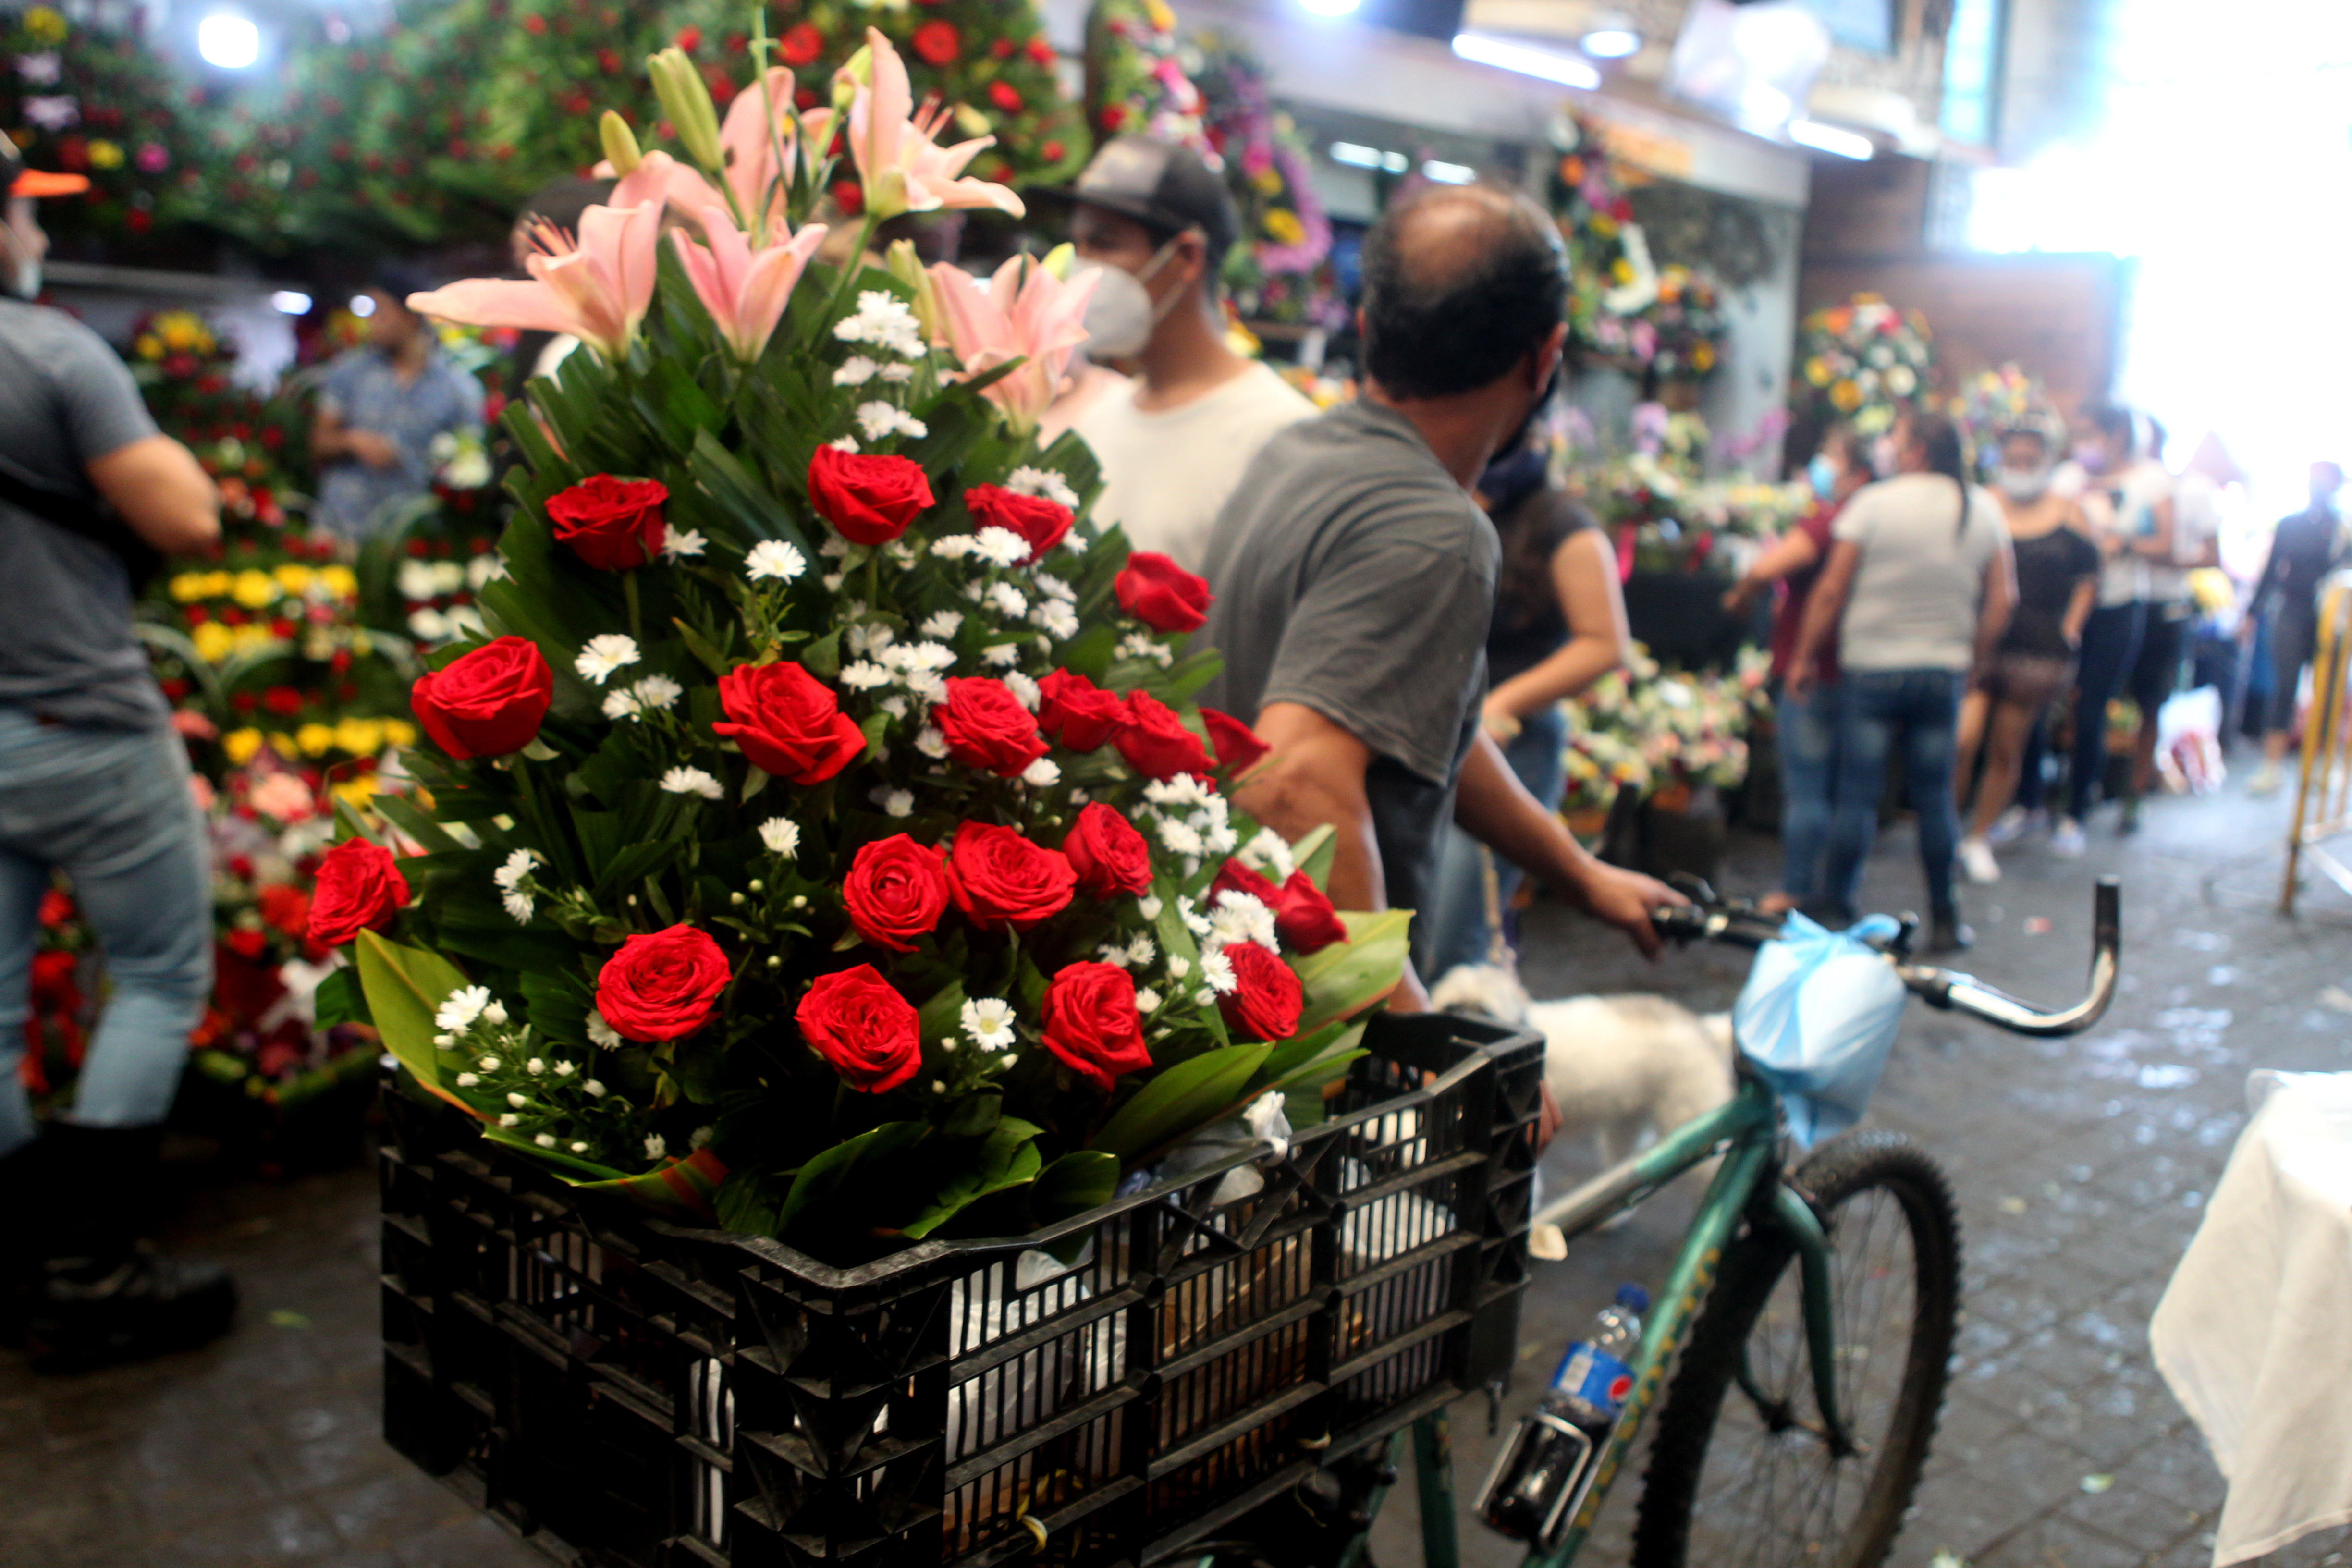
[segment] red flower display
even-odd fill
[[[1128,972],[1108,963],[1088,961],[1064,966],[1050,983],[1043,1005],[1043,1042],[1056,1058],[1107,1093],[1118,1076],[1151,1066],[1151,1059],[1142,1034],[1134,983]]]
[[[778,54],[783,63],[796,69],[803,69],[817,61],[824,47],[824,34],[813,25],[803,21],[786,29],[778,41]]]
[[[1018,114],[1024,109],[1024,102],[1019,92],[1010,83],[1000,79],[988,84],[988,96],[996,109],[1006,114]]]
[[[645,1042],[669,1041],[692,1034],[709,1020],[719,996],[732,976],[724,953],[709,935],[682,922],[655,933],[632,935],[600,969],[595,994],[596,1010],[612,1028],[625,1038]]]
[[[362,930],[385,930],[410,897],[410,889],[389,851],[362,839],[352,839],[328,849],[320,860],[309,914],[308,933],[312,940],[331,947],[353,941]]]
[[[411,691],[411,709],[427,735],[452,759],[507,755],[521,751],[535,738],[551,700],[553,680],[551,668],[534,643],[519,636],[504,636],[467,653],[442,668],[419,676]]]
[[[798,1005],[794,1018],[806,1042],[853,1089],[879,1094],[897,1088],[913,1078],[921,1065],[919,1012],[868,963],[817,978]]]
[[[942,19],[933,18],[916,27],[910,40],[911,47],[917,56],[934,68],[944,68],[953,63],[961,56],[961,39],[953,25]]]
[[[666,486],[653,479],[626,480],[599,473],[548,498],[545,506],[555,540],[567,545],[586,565],[613,572],[641,567],[659,553],[666,534],[661,507],[669,495]]]
[[[1257,1040],[1282,1040],[1295,1033],[1303,1007],[1303,988],[1296,973],[1273,952],[1255,942],[1236,942],[1222,950],[1235,973],[1236,990],[1219,998],[1219,1007],[1229,1026],[1245,1037]]]
[[[1071,902],[1076,879],[1070,862],[1061,853],[1035,845],[1010,827],[966,822],[958,828],[948,855],[947,872],[952,901],[975,925],[988,931],[1025,931],[1059,912]]]
[[[1061,849],[1074,870],[1078,889],[1096,900],[1108,900],[1120,893],[1142,894],[1149,891],[1153,879],[1148,847],[1140,833],[1115,808],[1098,802],[1083,806]]]
[[[1034,564],[1066,536],[1076,519],[1072,510],[1046,498],[1027,495],[993,485],[971,486],[963,494],[963,500],[977,530],[994,526],[1013,532],[1027,542],[1031,548],[1026,563]]]
[[[836,695],[796,663],[738,666],[718,680],[720,703],[730,721],[713,723],[714,732],[736,740],[747,759],[766,772],[805,786],[834,777],[863,753],[866,742],[857,725],[840,710]]]
[[[1100,689],[1087,678],[1058,668],[1039,681],[1041,702],[1038,718],[1041,729],[1073,752],[1091,752],[1112,739],[1128,721],[1129,710],[1121,697]]]
[[[1280,886],[1238,860],[1228,858],[1212,884],[1209,896],[1213,905],[1220,893],[1230,889],[1245,893],[1265,904],[1275,916],[1277,936],[1287,949],[1304,954],[1349,940],[1347,930],[1331,901],[1304,870],[1297,870]]]
[[[1123,610],[1159,632],[1189,633],[1202,626],[1212,597],[1206,580],[1181,567],[1172,558],[1159,552],[1135,552],[1114,580],[1114,593]]]
[[[944,737],[950,755],[961,763],[1008,778],[1015,777],[1049,750],[1036,719],[1003,682],[985,676],[946,679],[946,700],[932,707],[932,717]]]
[[[948,887],[938,848],[919,846],[911,837],[902,834],[866,844],[857,850],[844,886],[844,901],[852,924],[866,942],[899,952],[913,951],[915,939],[934,931],[949,903]]]
[[[1239,777],[1269,753],[1271,749],[1250,727],[1232,716],[1204,706],[1200,710],[1219,765],[1230,777]]]
[[[819,446],[813,456],[808,473],[809,500],[817,513],[852,543],[872,546],[896,539],[920,512],[935,503],[923,466],[903,456],[851,454],[830,446]]]
[[[1127,721],[1114,738],[1119,752],[1137,772],[1154,781],[1164,780],[1187,773],[1208,778],[1215,768],[1200,738],[1186,728],[1173,710],[1144,691],[1130,691],[1126,698]]]

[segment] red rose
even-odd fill
[[[1198,736],[1186,727],[1173,710],[1141,690],[1129,692],[1126,700],[1126,723],[1114,738],[1119,752],[1138,773],[1158,782],[1188,773],[1209,778],[1215,767]]]
[[[768,773],[805,787],[835,776],[864,752],[866,742],[859,727],[840,710],[835,694],[794,662],[764,665],[739,665],[718,681],[720,702],[730,721],[713,723],[715,732],[736,740],[747,759]]]
[[[1212,597],[1206,580],[1182,568],[1168,555],[1150,552],[1135,552],[1113,581],[1116,596],[1124,611],[1160,632],[1188,633],[1202,626]]]
[[[1099,688],[1085,677],[1058,668],[1039,682],[1041,700],[1038,721],[1042,729],[1071,752],[1091,752],[1111,739],[1127,723],[1129,710],[1120,697]]]
[[[1284,944],[1292,951],[1305,955],[1349,940],[1349,934],[1332,902],[1304,870],[1295,870],[1283,885],[1275,907],[1277,932]]]
[[[718,997],[732,977],[725,953],[709,936],[682,922],[654,933],[630,936],[600,970],[595,994],[595,1009],[611,1027],[625,1038],[649,1043],[674,1040],[694,1033],[710,1020]]]
[[[667,487],[656,479],[624,480],[608,474],[596,474],[549,498],[544,506],[557,541],[569,546],[586,565],[613,572],[643,566],[658,553],[666,536],[661,505],[668,497]]]
[[[362,930],[383,930],[410,898],[410,890],[390,851],[362,839],[352,839],[328,849],[318,863],[307,931],[311,939],[331,947],[352,942]]]
[[[828,194],[836,207],[845,217],[857,217],[863,213],[864,195],[862,187],[856,180],[845,179],[834,182],[828,188]],[[812,93],[812,108],[816,100]]]
[[[1017,114],[1024,109],[1024,101],[1018,91],[1009,83],[1001,79],[989,84],[988,94],[994,106],[1001,111],[1007,114]]]
[[[1034,844],[1011,827],[966,822],[959,827],[950,847],[946,867],[950,890],[956,906],[981,929],[1025,931],[1061,911],[1071,901],[1076,878],[1071,865],[1063,854]]]
[[[1061,847],[1075,873],[1078,889],[1092,898],[1106,900],[1121,892],[1141,894],[1149,891],[1153,879],[1147,844],[1139,831],[1115,808],[1098,802],[1085,805]]]
[[[1218,765],[1231,777],[1240,777],[1272,750],[1248,725],[1225,713],[1204,707],[1199,710],[1216,755]]]
[[[936,68],[944,68],[960,58],[961,42],[956,28],[946,20],[933,19],[924,23],[914,31],[910,40],[912,50],[925,62]]]
[[[919,1012],[867,963],[817,978],[798,1005],[794,1019],[810,1047],[827,1061],[851,1088],[866,1093],[882,1093],[897,1088],[914,1077],[920,1066]]]
[[[1209,888],[1206,902],[1211,908],[1215,907],[1220,894],[1228,891],[1237,891],[1257,900],[1272,910],[1279,900],[1279,889],[1267,878],[1237,858],[1228,858]]]
[[[1043,1003],[1043,1042],[1059,1059],[1107,1093],[1118,1075],[1150,1067],[1151,1061],[1142,1033],[1134,982],[1127,972],[1106,963],[1085,961],[1064,966],[1051,981]]]
[[[813,457],[807,476],[811,506],[845,538],[856,544],[878,545],[898,538],[920,511],[935,503],[922,466],[899,456],[851,454],[830,446],[819,446]]]
[[[788,28],[778,41],[778,52],[784,63],[796,68],[804,68],[818,59],[824,47],[824,36],[819,29],[804,21]]]
[[[265,923],[290,937],[300,938],[306,934],[310,898],[299,889],[287,884],[270,884],[257,890],[257,900],[259,912]]]
[[[1222,950],[1234,971],[1237,988],[1219,999],[1219,1006],[1229,1026],[1249,1038],[1266,1041],[1287,1039],[1295,1031],[1303,1008],[1303,989],[1296,973],[1276,954],[1255,942],[1236,942]]]
[[[939,849],[921,846],[905,834],[865,844],[856,851],[842,893],[852,924],[866,942],[898,952],[913,951],[915,938],[932,932],[948,906],[949,895]]]
[[[1032,547],[1026,563],[1034,564],[1064,539],[1074,523],[1073,510],[1048,499],[1023,494],[996,486],[982,484],[967,489],[962,499],[977,530],[992,527],[1004,529],[1023,538]]]
[[[959,762],[1008,779],[1015,777],[1049,750],[1036,719],[1003,682],[990,677],[947,679],[946,700],[931,708],[932,717],[945,739],[950,755]]]
[[[503,636],[460,657],[440,669],[421,675],[412,687],[411,708],[427,735],[452,759],[505,755],[522,751],[536,736],[551,700],[552,671],[534,643],[519,636]]]

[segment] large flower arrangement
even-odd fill
[[[1553,161],[1547,175],[1547,201],[1569,251],[1571,279],[1570,322],[1572,340],[1583,353],[1604,359],[1623,357],[1644,363],[1648,355],[1638,351],[1623,290],[1633,289],[1631,310],[1637,311],[1649,297],[1643,290],[1646,247],[1628,246],[1629,235],[1639,236],[1630,200],[1593,123],[1583,116],[1565,109],[1550,124]]]
[[[1570,721],[1565,756],[1570,788],[1562,807],[1569,814],[1606,808],[1624,788],[1646,798],[1704,786],[1728,788],[1745,780],[1748,759],[1748,733],[1764,707],[1769,659],[1759,649],[1744,649],[1736,668],[1719,676],[1666,672],[1638,646],[1627,666],[1609,673],[1564,706]]]
[[[804,220],[835,174],[824,150],[844,125],[867,225],[902,211],[1019,202],[962,171],[983,147],[939,148],[889,41],[877,33],[812,110],[789,69],[766,69],[719,115],[681,56],[654,65],[688,164],[604,121],[620,186],[572,236],[542,234],[529,282],[467,282],[415,300],[429,314],[574,331],[586,345],[509,426],[527,458],[501,547],[509,573],[479,595],[486,632],[442,651],[413,698],[426,738],[409,761],[427,796],[378,803],[422,852],[403,855],[356,834],[325,854],[309,932],[354,948],[359,985],[331,980],[321,1016],[362,1005],[418,1085],[479,1119],[485,1134],[576,1182],[607,1184],[835,1255],[869,1253],[934,1233],[1010,1231],[1102,1201],[1123,1168],[1269,1091],[1307,1117],[1349,1057],[1342,1017],[1391,984],[1402,964],[1403,916],[1339,917],[1314,880],[1323,852],[1253,830],[1219,788],[1264,750],[1241,724],[1188,705],[1211,662],[1175,658],[1171,640],[1202,624],[1206,585],[1077,517],[1096,473],[1075,438],[1039,451],[1034,432],[1080,328],[1088,285],[1018,258],[987,289],[895,247],[889,271],[810,263],[823,231]],[[660,233],[666,205],[697,217],[702,237]]]
[[[1862,293],[1844,303],[1807,316],[1801,327],[1791,393],[1791,411],[1818,427],[1842,418],[1865,436],[1889,429],[1903,408],[1922,405],[1929,395],[1928,379],[1933,362],[1932,334],[1926,318],[1917,310],[1902,311],[1875,294]]]
[[[1990,474],[1998,464],[2000,432],[2027,420],[2045,420],[2053,431],[2060,428],[2041,383],[2012,362],[1994,370],[1984,371],[1969,380],[1952,404],[1952,412],[1958,419],[1974,454],[1979,473]]]
[[[1087,106],[1091,123],[1105,136],[1134,132],[1189,146],[1213,158],[1202,121],[1203,100],[1179,58],[1175,15],[1162,0],[1097,0],[1088,11],[1086,37]]]
[[[1240,220],[1240,240],[1227,255],[1223,279],[1244,318],[1336,328],[1344,324],[1348,314],[1328,263],[1332,233],[1328,215],[1312,187],[1306,147],[1292,121],[1273,106],[1263,66],[1245,47],[1223,35],[1202,33],[1192,41],[1198,58],[1192,73],[1202,101],[1207,142],[1220,161]]]

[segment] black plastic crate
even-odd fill
[[[478,1137],[458,1113],[394,1084],[385,1097],[392,1136],[383,1152],[386,1439],[561,1561],[617,1568],[844,1563],[873,1568],[982,1568],[1017,1558],[1076,1568],[1108,1568],[1196,1538],[1511,1368],[1518,1312],[1543,1049],[1538,1037],[1444,1016],[1378,1018],[1329,1121],[1301,1131],[1255,1195],[1220,1204],[1214,1194],[1241,1155],[1019,1238],[924,1243],[861,1268],[835,1269],[776,1242],[665,1224],[621,1200],[581,1194]],[[1083,1236],[1092,1245],[1066,1269],[1041,1248]]]

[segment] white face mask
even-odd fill
[[[2038,499],[2049,489],[2053,474],[2047,467],[2034,469],[2000,468],[1995,475],[1994,483],[2000,492],[2015,501],[2025,502]]]
[[[1173,291],[1165,299],[1155,303],[1145,285],[1173,255],[1177,238],[1172,238],[1157,251],[1139,275],[1098,263],[1089,268],[1098,278],[1083,316],[1087,336],[1083,347],[1089,360],[1131,357],[1146,348],[1157,325],[1174,309],[1181,291]]]

